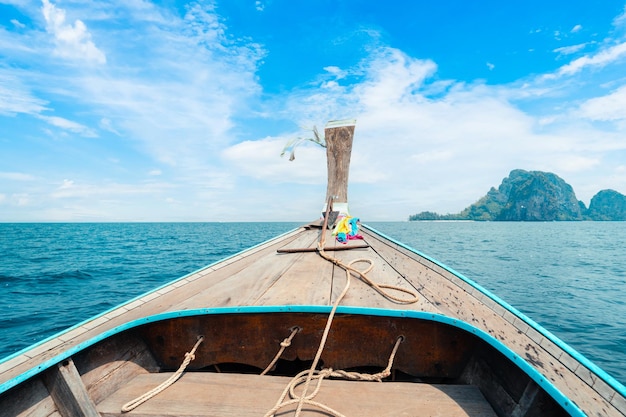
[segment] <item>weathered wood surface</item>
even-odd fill
[[[197,308],[254,305],[332,305],[345,286],[346,274],[340,267],[323,259],[314,252],[277,253],[279,249],[316,248],[320,237],[321,229],[299,229],[202,270],[130,302],[0,365],[0,383],[42,363],[70,348],[109,329],[135,319],[163,312]],[[368,276],[374,281],[416,291],[420,297],[416,304],[401,304],[387,299],[353,275],[350,288],[341,305],[417,310],[444,314],[464,320],[493,335],[534,366],[589,415],[626,416],[626,402],[620,394],[550,341],[507,310],[473,287],[432,262],[367,230],[362,230],[365,240],[350,241],[345,245],[338,244],[327,230],[326,245],[341,245],[349,250],[328,252],[345,264],[359,258],[371,259],[374,266]],[[367,267],[365,263],[356,263],[357,268]],[[370,248],[354,248],[365,243]],[[395,296],[406,297],[403,293],[393,292]]]
[[[57,406],[59,413],[64,417],[99,417],[99,414],[92,399],[89,395],[80,375],[71,358],[54,366],[44,374],[44,382],[54,401]]]
[[[496,417],[494,412],[476,387],[467,386],[400,383],[352,382],[337,380],[324,380],[320,391],[315,400],[348,416],[399,416]],[[207,373],[187,373],[172,387],[125,415],[148,417],[184,416],[255,417],[261,416],[274,407],[284,389],[292,379],[286,377]],[[103,417],[121,416],[120,410],[122,406],[167,379],[171,373],[140,375],[112,396],[98,405],[98,410]],[[301,416],[324,416],[328,414],[306,405]],[[277,416],[293,415],[295,407],[291,406],[277,412]]]
[[[152,323],[143,327],[141,332],[157,361],[166,370],[176,370],[184,358],[184,354],[201,334],[205,339],[195,353],[195,358],[188,369],[205,369],[215,364],[234,363],[248,365],[263,370],[272,360],[280,348],[280,343],[296,328],[300,329],[280,358],[287,361],[312,361],[317,351],[327,319],[327,314],[289,313],[243,314],[183,317],[165,321]],[[478,343],[472,334],[442,323],[413,319],[339,314],[335,316],[320,359],[324,367],[339,370],[347,370],[370,366],[381,372],[387,365],[389,357],[398,338],[402,339],[394,359],[394,369],[422,379],[457,380],[461,374]]]
[[[348,199],[347,193],[349,170],[355,123],[334,127],[326,127],[325,132],[328,177],[326,200],[332,199],[333,201],[347,205]]]

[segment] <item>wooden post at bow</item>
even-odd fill
[[[348,120],[329,121],[325,127],[325,135],[327,159],[328,177],[327,190],[325,202],[332,198],[333,211],[338,211],[340,216],[348,214],[348,197],[347,192],[350,160],[356,120],[350,119]],[[326,211],[326,204],[323,210]]]

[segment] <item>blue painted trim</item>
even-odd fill
[[[405,249],[418,255],[430,261],[459,278],[494,301],[527,324],[570,355],[580,363],[587,368],[624,397],[626,397],[626,387],[587,358],[549,331],[506,302],[477,283],[458,272],[436,260],[392,238],[363,223],[362,227],[400,246]]]
[[[332,307],[328,306],[300,305],[294,306],[260,306],[209,308],[179,311],[163,313],[135,320],[113,328],[91,339],[77,345],[22,374],[0,385],[0,393],[5,391],[17,385],[90,346],[123,331],[149,323],[181,317],[224,314],[254,314],[281,313],[288,312],[326,314],[330,313]],[[439,314],[409,310],[394,310],[360,307],[338,306],[337,314],[363,315],[406,318],[410,318],[437,322],[453,326],[473,334],[488,343],[508,358],[540,386],[571,415],[583,417],[586,415],[549,381],[524,359],[515,353],[502,343],[487,333],[463,321]]]
[[[216,261],[181,277],[168,282],[109,309],[99,314],[89,318],[79,323],[52,335],[15,353],[0,359],[0,364],[8,361],[40,346],[50,341],[55,339],[64,334],[83,326],[88,323],[108,314],[122,307],[154,293],[175,283],[185,279],[201,271],[241,255],[247,252],[273,241],[278,240],[289,234],[301,228],[299,227],[289,231],[234,254]]]

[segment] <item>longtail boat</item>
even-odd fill
[[[320,219],[203,268],[138,297],[6,358],[0,365],[0,416],[323,416],[613,416],[626,416],[626,388],[547,330],[477,284],[435,260],[351,218],[347,198],[348,172],[355,120],[329,122],[325,129],[328,175],[327,195]]]

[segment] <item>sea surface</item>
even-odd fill
[[[66,223],[18,224],[0,223],[0,360],[63,330],[132,298],[214,262],[297,227],[300,223]],[[626,383],[626,222],[369,222],[369,226],[437,260],[492,292],[577,350],[622,384]]]

